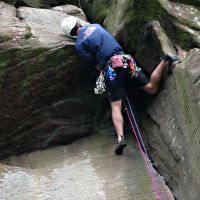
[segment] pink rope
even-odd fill
[[[142,157],[144,161],[146,167],[148,171],[148,174],[151,180],[154,190],[156,194],[156,198],[157,200],[161,200],[161,196],[160,195],[159,190],[154,179],[152,171],[148,165],[147,160],[143,151],[141,145],[139,141],[139,139],[137,135],[133,124],[127,108],[125,105],[125,109],[127,113],[129,120],[129,121],[131,125],[132,130],[136,138],[140,152],[142,155]]]

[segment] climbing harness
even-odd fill
[[[105,88],[106,88],[105,84],[105,80],[104,76],[105,76],[103,72],[102,71],[96,81],[96,88],[94,88],[95,95],[96,94],[101,94],[105,92]]]
[[[139,72],[141,71],[141,68],[138,67],[135,61],[132,56],[128,54],[121,53],[119,54],[113,55],[108,61],[106,64],[105,69],[104,67],[106,81],[111,81],[116,79],[123,80],[129,77],[137,77]],[[116,74],[117,70],[119,72],[120,69],[120,73]]]
[[[153,165],[150,160],[148,154],[141,136],[140,130],[139,129],[134,115],[132,109],[127,95],[125,91],[123,89],[124,95],[123,101],[126,113],[131,127],[132,131],[135,136],[136,140],[138,144],[139,149],[143,159],[146,167],[148,171],[149,176],[151,180],[154,190],[155,191],[157,200],[161,200],[160,191],[159,193],[158,187],[154,178],[154,173],[156,172],[153,167]]]
[[[121,53],[123,54],[118,54],[114,55],[110,58],[106,64],[104,69],[101,72],[99,76],[96,81],[96,88],[94,88],[95,95],[96,94],[101,94],[105,92],[105,88],[106,88],[105,84],[105,80],[108,81],[112,81],[116,79],[118,79],[122,81],[127,78],[127,74],[130,74],[132,78],[133,77],[137,77],[138,74],[141,70],[142,69],[138,67],[135,61],[131,55]],[[123,71],[123,73],[119,73],[118,76],[115,70],[117,70],[117,68],[121,68]]]

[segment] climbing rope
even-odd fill
[[[139,149],[143,159],[148,172],[148,174],[150,178],[156,195],[156,199],[158,200],[162,200],[161,199],[160,193],[158,187],[154,178],[153,170],[153,165],[150,160],[146,149],[139,129],[135,118],[133,112],[127,95],[124,89],[124,97],[123,101],[125,108],[126,113],[128,117],[129,122],[133,133],[134,133],[136,140],[138,144]]]

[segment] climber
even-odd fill
[[[73,16],[69,16],[64,18],[61,24],[62,31],[69,37],[76,39],[75,45],[75,49],[78,54],[86,60],[93,64],[96,69],[100,71],[100,76],[105,76],[106,93],[111,106],[112,115],[112,119],[117,135],[117,145],[115,149],[115,154],[122,154],[124,148],[127,144],[124,138],[123,125],[122,107],[123,89],[125,80],[130,79],[134,79],[135,84],[141,88],[145,91],[151,94],[155,94],[158,90],[161,78],[164,71],[168,65],[180,60],[177,56],[168,54],[165,55],[159,64],[155,69],[151,75],[150,80],[146,76],[136,65],[133,58],[130,55],[124,54],[122,47],[118,43],[111,34],[106,31],[101,25],[97,24],[89,24],[82,26],[77,18]]]

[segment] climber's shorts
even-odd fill
[[[123,98],[124,93],[123,92],[124,88],[126,88],[127,84],[132,85],[133,85],[138,88],[142,88],[149,83],[149,78],[141,71],[139,72],[138,72],[137,76],[131,77],[129,77],[125,80],[127,81],[120,81],[116,80],[110,81],[106,81],[106,94],[108,98],[109,101],[112,102],[117,101]]]

